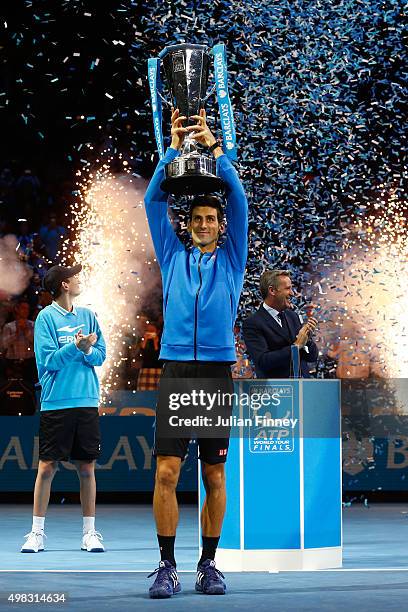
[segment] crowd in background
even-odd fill
[[[50,185],[43,185],[34,171],[29,168],[15,171],[5,166],[0,172],[0,239],[6,236],[14,237],[18,256],[30,271],[30,282],[21,295],[15,296],[0,292],[0,377],[2,388],[13,380],[20,380],[25,387],[32,389],[37,379],[33,346],[34,322],[39,311],[52,301],[51,295],[42,288],[42,280],[48,267],[57,261],[57,255],[61,242],[67,233],[67,229],[57,220],[57,207],[60,203],[50,192]]]
[[[44,289],[42,284],[45,273],[50,266],[60,263],[59,253],[62,242],[69,236],[69,230],[65,225],[72,195],[68,181],[53,181],[40,179],[32,169],[26,168],[14,173],[10,168],[3,168],[0,172],[0,240],[6,236],[14,236],[18,257],[30,271],[30,282],[21,295],[13,296],[0,291],[0,414],[15,414],[17,405],[20,412],[30,414],[36,410],[35,389],[37,374],[34,352],[34,322],[40,310],[52,302],[52,296]],[[118,371],[115,384],[115,390],[156,390],[160,376],[161,366],[159,359],[160,342],[163,325],[162,317],[152,316],[148,309],[138,315],[137,334],[126,339],[127,352]],[[237,324],[234,329],[236,341],[237,362],[232,368],[234,378],[253,378],[253,373],[240,332],[240,328]],[[364,379],[369,375],[367,371],[349,372],[350,358],[346,359],[346,368],[342,367],[343,360],[340,355],[328,353],[334,360],[334,375],[341,378]],[[325,377],[334,376],[325,363]],[[346,357],[351,352],[347,344]]]
[[[43,279],[48,267],[61,263],[59,253],[62,242],[69,236],[65,221],[72,195],[67,184],[40,179],[33,169],[26,168],[16,172],[6,166],[0,172],[0,240],[6,236],[14,238],[18,257],[30,271],[29,284],[20,295],[10,295],[0,290],[0,414],[15,414],[17,405],[24,415],[35,411],[35,386],[38,380],[34,352],[34,322],[40,310],[52,303],[52,295],[43,288]],[[137,389],[140,371],[157,371],[160,366],[158,359],[162,320],[154,321],[144,314],[139,316],[138,336],[129,339],[127,359],[123,363],[116,389]]]
[[[14,413],[14,407],[21,400],[22,410],[26,413],[31,413],[35,407],[34,388],[38,379],[34,353],[34,322],[40,310],[52,302],[52,297],[41,285],[47,269],[52,265],[58,263],[58,252],[62,242],[67,235],[67,229],[64,225],[64,189],[67,195],[68,185],[61,182],[56,190],[52,180],[41,181],[32,168],[13,168],[12,163],[9,167],[3,167],[0,171],[0,238],[13,237],[18,258],[29,271],[30,278],[29,283],[20,295],[12,295],[0,291],[0,414]]]

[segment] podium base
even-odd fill
[[[217,549],[216,558],[217,566],[224,572],[262,571],[267,572],[317,570],[342,567],[342,547],[329,547],[327,548],[292,550],[251,550]]]

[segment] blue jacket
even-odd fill
[[[243,283],[247,252],[248,210],[246,196],[237,174],[226,154],[217,158],[217,173],[227,185],[227,204],[226,208],[227,232],[225,244],[208,253],[203,253],[196,247],[187,248],[179,241],[168,216],[167,194],[159,188],[164,176],[164,167],[180,153],[170,147],[157,167],[145,195],[146,211],[157,259],[161,269],[163,288],[164,329],[161,342],[160,359],[188,361],[194,360],[235,362],[236,358],[233,328]]]
[[[99,407],[99,383],[95,368],[104,362],[106,354],[105,341],[94,313],[90,309],[79,307],[74,307],[72,312],[68,312],[53,301],[51,305],[41,310],[35,322],[34,333],[34,348],[41,390],[41,410],[50,410],[79,407]],[[80,328],[85,336],[92,332],[96,333],[98,338],[89,355],[85,354],[77,348],[74,342],[74,336]]]

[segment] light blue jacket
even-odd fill
[[[160,359],[187,361],[193,360],[235,362],[236,358],[233,329],[242,288],[247,255],[248,209],[246,197],[236,171],[225,154],[217,158],[217,173],[226,185],[227,204],[226,209],[227,231],[225,243],[211,252],[203,253],[196,247],[188,249],[179,241],[168,217],[168,195],[159,188],[164,176],[165,166],[179,154],[175,149],[169,148],[157,167],[145,195],[145,207],[157,259],[161,269],[163,289],[164,328],[161,344]]]
[[[95,367],[103,364],[106,354],[105,342],[95,314],[87,308],[75,307],[70,313],[55,302],[41,310],[35,322],[34,333],[34,348],[41,390],[41,410],[50,410],[80,407],[99,407],[99,383]],[[74,343],[74,335],[81,329],[84,336],[94,331],[97,335],[97,342],[91,349],[88,355],[79,350]]]

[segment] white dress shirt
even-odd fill
[[[282,329],[282,323],[278,315],[279,315],[279,311],[278,311],[272,307],[268,306],[264,301],[263,306],[268,313],[272,316]],[[304,348],[305,352],[309,353],[309,349],[307,345],[306,345],[302,348]],[[301,322],[302,324],[302,319]]]
[[[282,327],[282,323],[280,318],[279,317],[279,311],[278,311],[272,307],[268,306],[264,301],[263,306],[268,313],[272,316],[279,325],[281,327]]]

